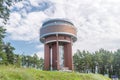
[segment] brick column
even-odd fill
[[[64,46],[64,64],[66,68],[67,66],[69,70],[73,70],[73,66],[72,53],[72,43],[66,43]]]
[[[44,56],[44,70],[49,70],[50,66],[50,51],[49,46],[50,45],[46,44],[44,46],[44,53],[45,51]]]
[[[52,48],[52,56],[53,56],[52,60],[53,66],[53,70],[57,70],[57,53],[56,49],[57,51],[56,43],[53,43]]]
[[[67,44],[67,48],[68,54],[67,52],[68,57],[67,55],[68,59],[68,64],[69,70],[73,70],[73,66],[72,53],[72,44],[70,43]]]
[[[68,54],[67,47],[67,42],[64,46],[64,67],[68,67],[68,57],[66,56],[68,56],[67,52]]]
[[[57,70],[60,70],[59,57],[59,44],[58,39],[59,35],[57,33],[56,35],[56,40],[57,38],[56,45],[57,50],[56,48],[56,50],[57,54],[56,52],[57,56],[57,61],[56,59],[57,63]]]

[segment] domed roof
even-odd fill
[[[48,27],[48,25],[52,25],[55,24],[53,25],[58,24],[65,24],[73,26],[75,25],[69,20],[67,19],[63,19],[57,18],[55,19],[50,19],[43,22],[42,27]]]

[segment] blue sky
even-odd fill
[[[5,41],[9,42],[16,48],[15,53],[20,54],[33,55],[35,52],[39,57],[43,57],[44,55],[44,47],[42,43],[40,43],[39,38],[40,33],[39,31],[44,20],[48,19],[57,18],[66,18],[71,20],[77,29],[77,36],[78,40],[73,45],[73,53],[75,53],[77,49],[83,50],[87,50],[92,52],[97,50],[101,48],[103,48],[107,50],[114,51],[120,48],[120,19],[120,0],[27,0],[23,1],[14,5],[15,6],[10,7],[11,11],[10,19],[5,27],[7,30],[7,35],[5,39]]]

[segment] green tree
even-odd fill
[[[43,70],[44,64],[44,59],[42,58],[40,58],[37,64],[37,68]]]
[[[74,55],[73,57],[74,67],[76,71],[81,72],[81,69],[83,69],[83,63],[82,65],[83,61],[82,58],[82,54],[79,49],[78,51],[77,49],[77,51]]]
[[[4,52],[0,52],[0,64],[4,65],[7,64],[7,57],[5,53]]]
[[[16,2],[22,1],[20,0],[0,0],[0,18],[4,20],[3,23],[7,24],[6,23],[9,18],[10,12],[10,6],[11,6]]]
[[[4,42],[3,39],[5,36],[5,29],[2,27],[0,27],[0,64],[6,64],[6,60],[7,62],[6,58],[7,60],[6,55],[4,52],[3,47]]]
[[[23,66],[23,68],[26,64],[26,56],[22,54],[21,57],[21,66]]]
[[[120,79],[120,49],[119,49],[114,53],[114,57],[113,66],[114,68],[113,73],[114,75],[118,75]]]
[[[73,57],[75,69],[76,70],[80,72],[87,72],[91,71],[92,67],[92,57],[91,53],[87,52],[89,51],[84,51],[82,52],[78,50],[77,51],[76,53],[75,53]]]
[[[14,54],[14,65],[17,65],[15,66],[20,67],[21,65],[21,59],[20,55],[16,54]]]
[[[9,42],[4,45],[4,50],[7,56],[7,62],[10,64],[14,64],[14,55],[13,50],[15,50],[15,48],[11,46],[11,44]]]
[[[33,67],[36,68],[37,68],[39,62],[39,58],[36,53],[35,55],[34,53],[33,58]]]
[[[101,49],[98,51],[99,57],[96,57],[99,59],[98,62],[100,69],[100,73],[103,74],[109,74],[109,72],[113,62],[113,57],[114,59],[113,54],[113,53],[109,51],[103,50],[105,49]]]
[[[3,51],[3,39],[5,36],[5,29],[2,27],[0,27],[0,52]]]

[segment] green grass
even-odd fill
[[[50,71],[52,72],[48,71],[42,71],[34,69],[26,68],[18,68],[11,66],[8,67],[4,66],[0,66],[0,80],[110,80],[110,79],[101,75],[95,74],[89,74],[77,73],[73,72],[69,73],[68,72],[64,72]]]

